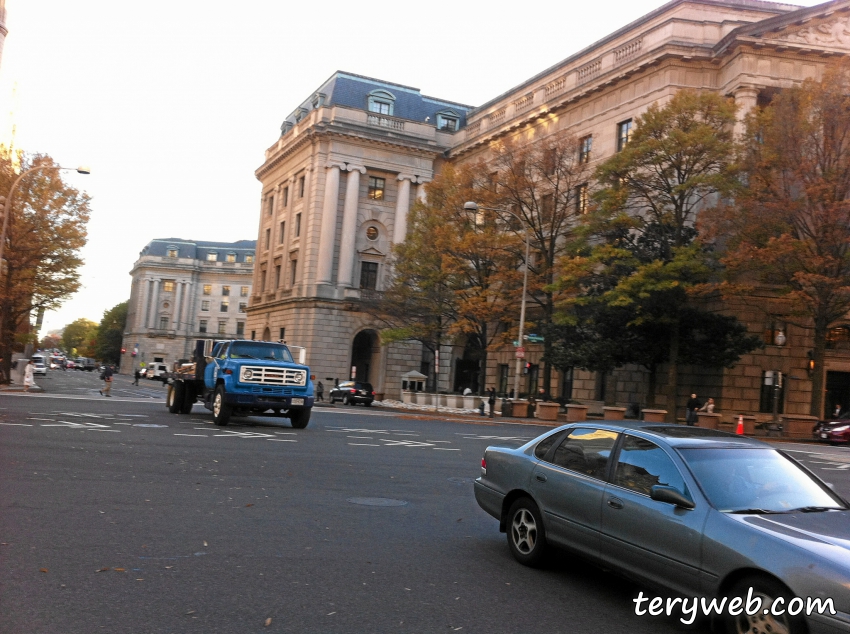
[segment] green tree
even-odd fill
[[[698,212],[733,192],[737,183],[732,132],[735,119],[734,103],[713,93],[679,92],[664,106],[653,105],[635,121],[636,127],[624,149],[600,165],[595,175],[601,189],[593,196],[597,205],[586,226],[589,250],[585,257],[566,259],[560,284],[572,296],[562,304],[562,321],[568,325],[578,323],[579,306],[597,322],[609,328],[620,323],[618,352],[610,353],[609,364],[637,363],[650,369],[649,405],[656,401],[656,372],[661,363],[667,363],[668,418],[675,421],[679,363],[695,361],[688,344],[698,335],[692,329],[697,327],[718,334],[718,328],[734,327],[737,333],[719,338],[733,347],[709,363],[716,368],[729,364],[756,345],[733,320],[701,312],[691,299],[717,273],[711,252],[698,239],[694,223]]]
[[[121,358],[121,348],[128,310],[129,301],[125,301],[105,311],[97,330],[97,341],[94,351],[94,356],[106,362],[120,364]]]
[[[62,337],[63,343],[66,350],[70,354],[74,356],[82,356],[89,357],[94,355],[94,351],[97,341],[98,324],[85,318],[80,318],[65,326]]]
[[[830,68],[821,81],[807,80],[801,86],[784,90],[776,96],[769,107],[756,111],[749,117],[741,161],[747,186],[739,191],[734,204],[718,208],[705,216],[705,227],[729,246],[724,261],[728,268],[730,281],[724,291],[739,296],[752,296],[755,282],[762,288],[762,306],[776,306],[765,295],[780,299],[788,320],[812,331],[814,367],[810,415],[822,416],[825,383],[824,359],[829,328],[846,319],[850,306],[850,67],[846,63]]]
[[[42,169],[25,175],[20,181],[12,197],[7,227],[4,262],[0,263],[0,356],[4,361],[5,376],[9,376],[11,356],[17,333],[27,330],[29,317],[40,309],[51,310],[56,308],[79,288],[79,268],[82,263],[79,252],[86,242],[86,226],[89,216],[89,197],[64,183],[57,169]],[[55,164],[48,155],[20,156],[19,170],[8,151],[0,149],[0,195],[8,196],[12,185],[20,173],[33,167]]]

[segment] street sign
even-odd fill
[[[525,358],[525,348],[523,347],[518,347],[516,350],[516,358],[521,359]]]
[[[518,340],[514,340],[513,342],[513,346],[515,347],[519,347],[520,346],[520,342]]]
[[[530,334],[525,337],[525,338],[528,342],[533,343],[540,343],[544,341],[544,337],[539,335],[534,334]]]

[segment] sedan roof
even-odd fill
[[[659,437],[670,446],[680,448],[707,448],[712,447],[723,448],[773,448],[768,444],[756,439],[717,430],[691,426],[641,421],[623,421],[590,420],[572,424],[564,427],[577,427],[591,425],[616,431],[636,430]]]

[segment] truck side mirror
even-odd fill
[[[203,351],[203,355],[207,361],[211,360],[212,353],[214,342],[213,340],[209,339],[204,341]]]

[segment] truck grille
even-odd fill
[[[306,386],[307,378],[307,373],[303,370],[261,366],[243,366],[240,371],[240,382],[248,384],[278,386],[297,386],[301,387]]]

